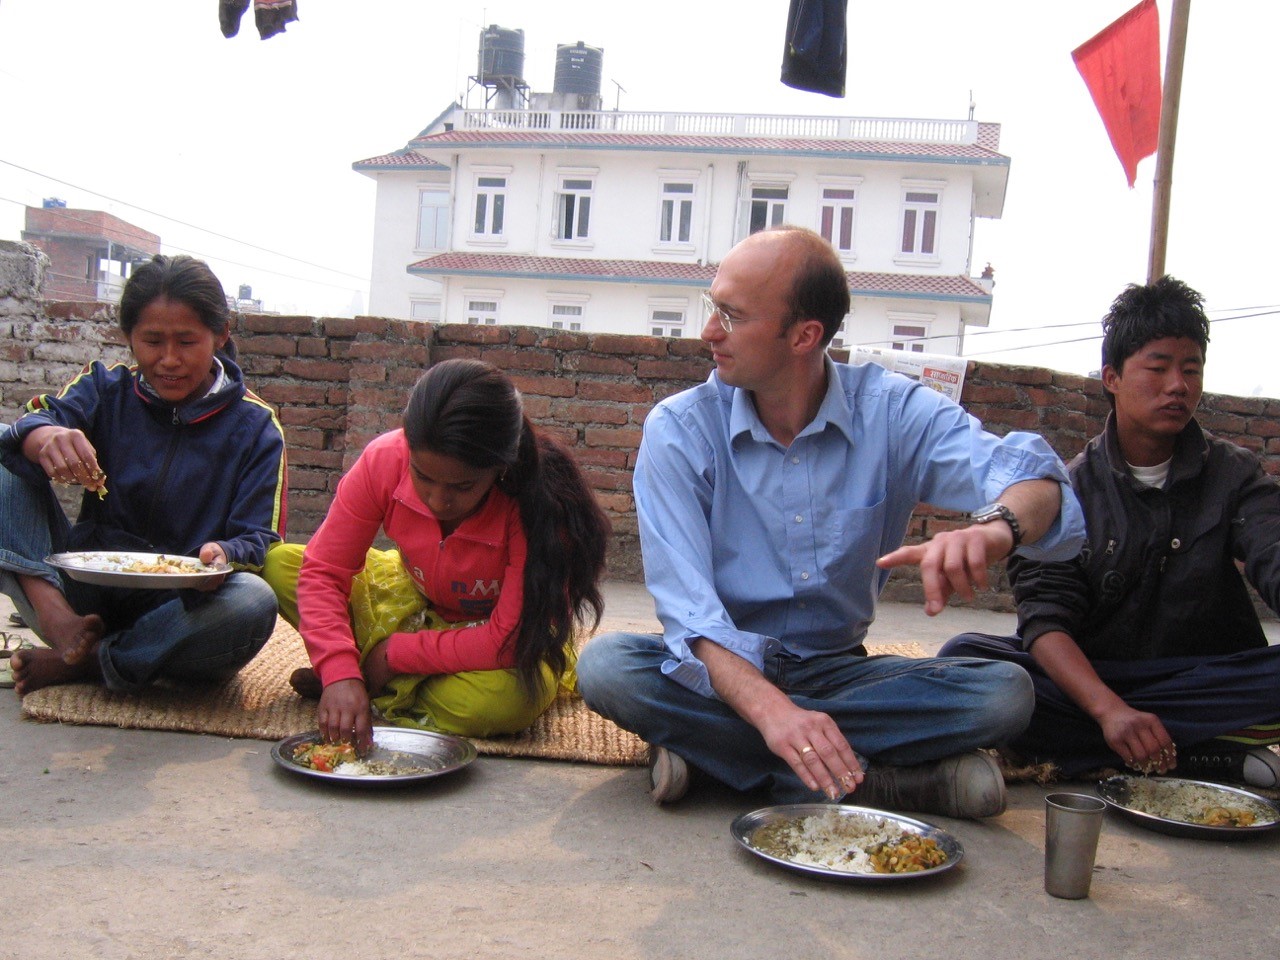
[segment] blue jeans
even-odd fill
[[[910,765],[1001,743],[1021,732],[1030,718],[1033,701],[1031,681],[1024,670],[1010,664],[973,659],[929,659],[841,654],[801,661],[782,655],[766,659],[765,676],[801,708],[823,712],[834,719],[861,760],[871,764]],[[666,747],[697,768],[737,790],[768,789],[776,803],[811,802],[819,798],[768,748],[761,734],[721,700],[704,697],[662,674],[661,665],[672,657],[658,634],[611,633],[595,637],[583,648],[578,661],[578,687],[589,707],[650,743]]]
[[[72,528],[47,483],[35,484],[0,466],[0,591],[9,596],[32,629],[40,636],[39,620],[17,579],[20,574],[40,577],[59,587],[76,613],[102,615],[107,630],[97,649],[105,684],[114,691],[134,691],[161,677],[186,680],[221,680],[233,674],[259,652],[275,627],[277,606],[273,590],[258,575],[233,572],[218,590],[208,593],[196,591],[130,590],[89,585],[62,578],[58,570],[43,562],[43,558],[66,547]]]
[[[1157,715],[1179,748],[1195,748],[1219,736],[1260,724],[1280,723],[1280,646],[1249,649],[1223,656],[1167,658],[1135,661],[1092,661],[1093,667],[1104,682],[1132,708]],[[1022,666],[1031,676],[1035,690],[1035,710],[1028,728],[1008,744],[1032,762],[1053,761],[1067,777],[1104,767],[1124,768],[1123,760],[1107,745],[1100,726],[1057,686],[1022,647],[1020,638],[964,633],[948,641],[941,650],[942,655],[987,657]],[[1233,748],[1225,741],[1212,745],[1219,752]]]

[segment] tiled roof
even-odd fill
[[[419,137],[411,142],[416,150],[442,145],[457,146],[464,145],[518,148],[567,148],[612,150],[665,151],[679,150],[698,153],[741,153],[881,158],[886,159],[942,159],[956,161],[970,160],[982,163],[1007,164],[1008,158],[986,147],[977,145],[858,140],[675,134],[638,134],[542,131],[526,130],[455,130]]]
[[[978,129],[977,144],[993,151],[998,151],[1001,131],[1001,125],[997,123],[981,123],[977,123]]]
[[[923,295],[935,298],[962,298],[989,301],[992,295],[967,276],[959,275],[939,275],[875,272],[848,272],[852,293],[881,294]]]
[[[433,169],[448,170],[447,165],[441,164],[420,153],[410,150],[403,150],[393,153],[369,158],[353,162],[352,167],[356,171],[376,169]]]
[[[488,253],[450,252],[431,257],[410,265],[407,269],[409,273],[425,275],[501,276],[535,278],[569,278],[627,282],[680,284],[702,287],[709,285],[715,274],[715,267],[695,263],[532,256]]]
[[[549,257],[457,251],[440,254],[409,265],[406,270],[412,274],[426,276],[464,276],[539,279],[564,279],[709,287],[716,273],[717,265],[639,260],[600,260],[584,258]],[[848,273],[851,293],[856,296],[889,296],[990,302],[990,294],[967,276],[852,271]]]

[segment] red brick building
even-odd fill
[[[40,248],[50,259],[43,294],[50,300],[84,301],[118,303],[125,278],[130,275],[134,264],[143,261],[160,252],[159,236],[102,211],[69,208],[48,204],[41,208],[27,207],[22,239]]]

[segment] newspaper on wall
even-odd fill
[[[850,362],[856,364],[874,362],[889,370],[906,376],[944,394],[958,403],[963,389],[967,362],[966,358],[947,355],[939,355],[898,350],[863,347],[856,347],[851,351]]]

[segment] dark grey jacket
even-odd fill
[[[1091,660],[1130,660],[1223,654],[1267,645],[1236,561],[1270,608],[1280,611],[1280,487],[1251,452],[1205,433],[1193,419],[1178,438],[1168,479],[1162,489],[1143,488],[1129,473],[1119,449],[1112,414],[1104,429],[1068,467],[1072,484],[1084,510],[1088,531],[1086,546],[1076,560],[1065,563],[1038,563],[1014,557],[1008,566],[1019,614],[1019,633],[1025,647],[1047,631],[1062,630],[1071,636]]]

